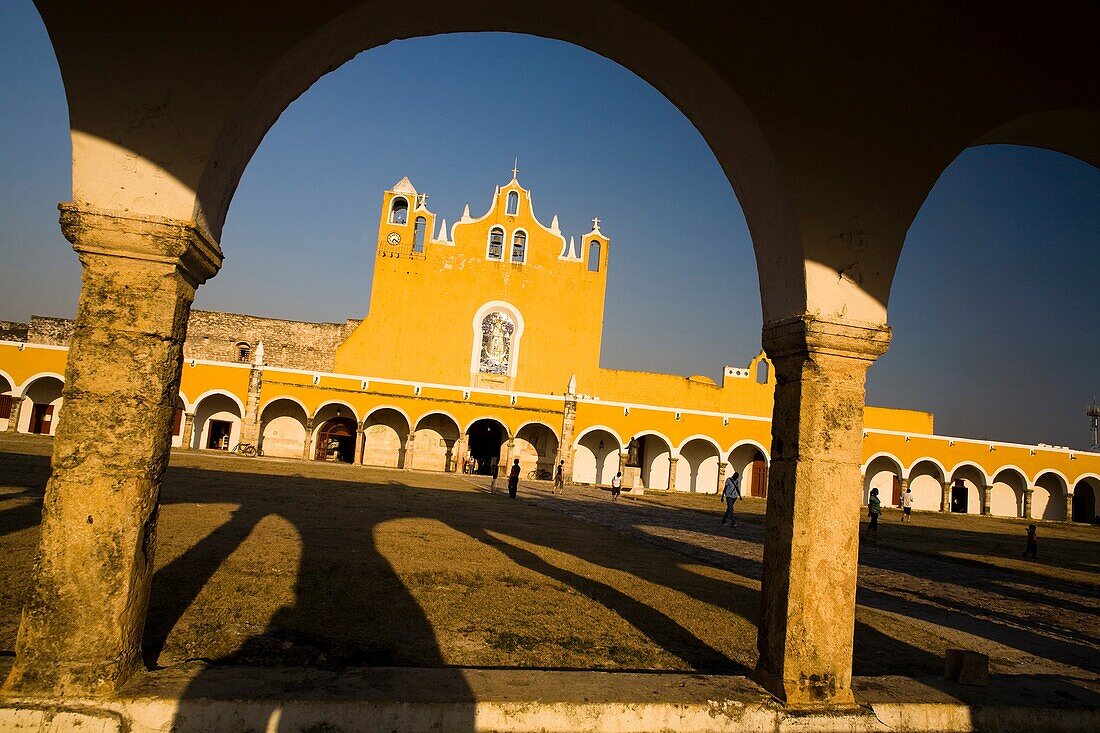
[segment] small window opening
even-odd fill
[[[595,240],[591,240],[589,247],[589,253],[587,269],[591,272],[598,272],[600,269],[600,265],[601,247],[599,242]]]
[[[756,381],[760,384],[767,384],[769,377],[770,365],[766,360],[762,359],[758,362],[756,373]]]
[[[510,191],[507,196],[507,208],[506,206],[507,215],[514,216],[518,214],[519,196],[517,191]]]
[[[399,197],[395,197],[392,201],[389,221],[391,224],[404,225],[407,223],[408,211],[409,205],[406,199]]]
[[[489,259],[500,260],[503,258],[503,251],[504,233],[503,229],[497,228],[493,228],[490,232],[488,256]]]
[[[240,363],[250,363],[251,359],[252,351],[251,345],[245,342],[241,342],[236,345],[237,353],[237,361]]]
[[[523,263],[525,260],[526,234],[523,232],[518,231],[514,234],[511,253],[511,262],[516,263]]]
[[[417,217],[414,225],[413,252],[423,252],[424,248],[426,232],[426,219],[423,217]]]

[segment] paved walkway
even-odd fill
[[[857,647],[862,634],[876,633],[877,628],[911,625],[911,646],[942,658],[943,648],[957,646],[983,652],[991,658],[991,671],[1012,674],[1050,674],[1096,679],[1100,673],[1100,588],[865,544],[861,548],[858,582]],[[760,515],[742,516],[734,529],[719,524],[720,503],[715,499],[716,514],[663,506],[627,495],[613,503],[607,490],[571,485],[564,495],[554,495],[547,482],[522,482],[520,499],[659,546],[759,582],[762,564],[763,527]],[[488,480],[466,478],[485,488]]]

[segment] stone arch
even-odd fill
[[[18,423],[16,427],[18,432],[46,435],[54,435],[63,403],[64,376],[51,372],[41,372],[27,379],[20,390]],[[13,406],[17,399],[13,397]]]
[[[439,471],[449,471],[453,463],[453,455],[454,447],[460,436],[461,432],[458,422],[448,413],[441,411],[432,411],[423,415],[417,420],[410,438],[407,442],[404,467],[418,470]]]
[[[406,449],[406,442],[411,431],[411,426],[408,415],[399,407],[386,405],[373,408],[363,421],[364,435],[363,464],[394,468],[403,468]]]
[[[260,414],[260,424],[259,449],[264,456],[302,459],[306,438],[306,423],[310,413],[301,401],[294,397],[282,396],[268,401],[262,408]]]
[[[239,400],[233,394],[220,390],[211,390],[200,396],[196,401],[194,410],[195,420],[191,448],[215,450],[232,450],[239,442],[244,409]]]
[[[491,475],[495,472],[499,474],[506,470],[504,465],[507,460],[505,447],[511,436],[506,425],[499,419],[489,416],[482,416],[470,422],[463,432],[467,437],[468,465],[472,473],[483,475]]]
[[[619,469],[619,458],[623,445],[622,440],[615,431],[604,426],[590,426],[577,436],[574,442],[572,476],[575,483],[608,485]]]
[[[989,479],[984,469],[976,463],[969,461],[962,461],[951,470],[950,477],[952,482],[951,495],[951,512],[957,513],[978,514],[982,512],[984,486],[989,485]]]
[[[657,490],[667,490],[669,481],[670,460],[673,448],[671,441],[668,437],[658,431],[652,430],[644,430],[636,433],[633,437],[640,441],[640,460],[641,464],[640,476],[642,484],[645,488]]]
[[[741,492],[743,497],[766,498],[768,475],[770,467],[770,458],[769,453],[762,444],[754,440],[744,439],[734,444],[726,453],[727,471],[727,477],[735,471],[741,476]]]
[[[558,435],[550,426],[538,421],[527,422],[517,430],[513,442],[513,458],[520,458],[521,477],[526,477],[534,470],[537,476],[545,475],[548,479],[552,478],[559,445]]]
[[[1100,475],[1094,474],[1086,474],[1077,479],[1074,485],[1071,521],[1082,523],[1097,523],[1097,498],[1100,494]]]
[[[238,411],[243,415],[245,408],[244,404],[241,399],[231,392],[223,389],[212,389],[204,392],[199,395],[191,406],[192,412],[196,412],[200,403],[211,396],[218,395],[224,396],[235,404]]]
[[[1054,469],[1047,469],[1038,474],[1033,483],[1032,506],[1032,518],[1038,519],[1062,521],[1066,519],[1066,496],[1068,489],[1068,483],[1064,475]]]
[[[677,473],[676,486],[677,490],[693,493],[716,493],[719,489],[718,483],[719,463],[721,456],[721,449],[715,440],[705,435],[694,435],[683,441],[678,449]]]
[[[316,447],[314,453],[315,460],[349,464],[354,463],[358,430],[358,423],[354,418],[346,415],[330,417],[316,426]]]
[[[909,482],[909,488],[913,491],[914,509],[929,511],[938,511],[941,507],[943,492],[943,483],[947,476],[945,468],[937,459],[926,456],[913,461],[908,468],[907,475]]]
[[[870,497],[870,491],[876,487],[879,491],[879,498],[883,506],[898,506],[900,502],[900,479],[905,477],[901,462],[896,456],[887,452],[878,452],[863,465],[863,472],[862,503],[867,504]]]
[[[7,431],[9,422],[15,403],[18,398],[15,388],[15,382],[7,372],[0,370],[0,432]]]
[[[994,516],[1021,517],[1024,513],[1024,499],[1027,486],[1027,477],[1024,471],[1015,465],[1005,465],[998,469],[992,477],[991,487],[990,514]]]
[[[318,405],[313,414],[313,419],[315,428],[319,423],[332,417],[342,417],[349,418],[356,422],[360,420],[355,408],[347,402],[342,400],[327,400]]]

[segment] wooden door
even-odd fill
[[[767,492],[768,468],[766,462],[762,459],[753,460],[752,467],[752,478],[750,490],[750,496],[761,498],[766,498]]]
[[[901,506],[901,488],[899,476],[894,475],[892,485],[892,506]]]
[[[34,434],[49,434],[53,418],[54,406],[35,403],[33,406],[30,425],[30,432]]]

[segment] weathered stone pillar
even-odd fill
[[[253,364],[249,376],[249,384],[244,414],[241,427],[240,443],[249,443],[257,447],[259,441],[260,427],[260,414],[259,409],[263,378],[262,365]]]
[[[1024,492],[1023,503],[1023,518],[1032,519],[1032,507],[1033,487],[1027,487]]]
[[[312,436],[314,425],[313,417],[307,417],[305,424],[305,435],[303,445],[303,460],[310,461],[312,444]]]
[[[992,485],[983,485],[981,493],[982,498],[981,513],[983,515],[991,515]]]
[[[773,460],[770,473],[765,524],[761,613],[758,636],[759,659],[753,678],[790,706],[854,706],[851,685],[860,495],[852,490],[860,474],[866,370],[889,347],[890,329],[882,325],[833,321],[811,316],[800,316],[764,325],[763,345],[775,368],[776,384],[772,429]]]
[[[11,410],[9,417],[9,420],[6,432],[15,433],[18,431],[18,425],[21,413],[21,410],[24,399],[16,395],[13,395]]]
[[[572,483],[573,453],[573,446],[575,438],[575,425],[577,409],[576,381],[574,374],[570,379],[564,399],[561,437],[554,472],[558,463],[564,461],[563,478],[565,483]]]
[[[184,421],[181,436],[181,447],[189,449],[193,447],[195,413],[184,412]]]
[[[669,462],[669,467],[668,490],[672,491],[676,490],[676,486],[677,464],[680,457],[676,456],[670,455]]]
[[[415,436],[415,432],[410,432],[406,438],[404,452],[404,459],[402,463],[402,468],[407,469],[411,469],[413,459]]]
[[[718,472],[716,493],[721,493],[724,485],[726,472],[726,463],[723,461],[719,463]]]
[[[951,480],[945,480],[942,484],[941,505],[940,509],[941,513],[949,513],[951,510],[951,494],[953,483]]]
[[[181,378],[183,341],[195,288],[218,271],[222,258],[218,244],[192,223],[136,216],[61,205],[61,229],[74,246],[83,267],[81,294],[66,367],[64,405],[54,445],[52,474],[46,488],[32,592],[23,610],[14,663],[4,687],[24,694],[97,695],[113,693],[141,664],[141,642],[152,573],[161,478],[168,463],[174,410]]]
[[[515,444],[513,438],[509,437],[505,445],[505,455],[498,465],[498,477],[504,478],[508,476],[512,463]]]
[[[1071,492],[1067,492],[1065,496],[1065,522],[1073,522],[1072,515],[1074,494]]]
[[[455,445],[454,451],[455,455],[455,472],[461,472],[462,466],[469,448],[469,438],[466,433],[462,433]]]
[[[365,434],[367,427],[365,421],[357,425],[356,443],[355,447],[354,462],[355,465],[362,465],[363,461],[365,446]]]

